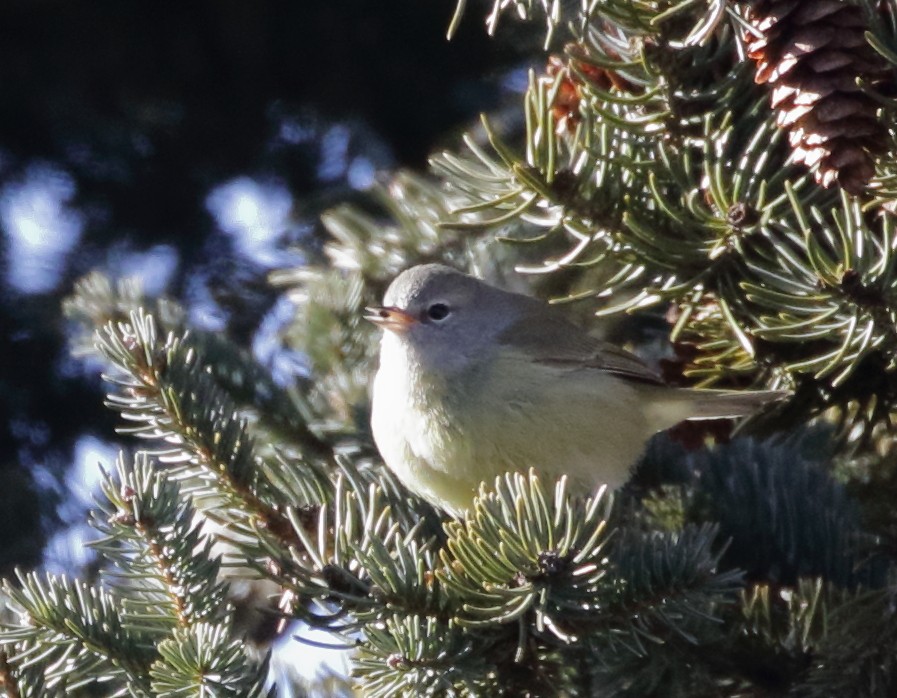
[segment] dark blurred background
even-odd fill
[[[70,358],[60,304],[78,277],[95,268],[115,277],[140,275],[149,294],[166,293],[183,301],[193,324],[221,330],[247,345],[284,380],[290,380],[290,364],[270,346],[287,310],[265,280],[269,270],[303,262],[295,243],[312,247],[322,234],[316,216],[331,203],[362,196],[378,173],[400,166],[424,168],[427,154],[512,91],[520,60],[516,46],[487,38],[482,27],[483,8],[472,2],[458,36],[450,43],[444,38],[455,0],[209,0],[190,2],[119,0],[5,0],[0,6],[0,478],[1,574],[17,565],[64,569],[81,563],[82,527],[99,461],[109,463],[117,451],[114,416],[104,408],[98,366]]]

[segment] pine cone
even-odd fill
[[[634,93],[639,90],[628,80],[611,69],[597,66],[575,57],[567,58],[552,54],[549,58],[545,75],[552,80],[561,80],[551,108],[554,115],[558,134],[574,130],[580,121],[580,103],[584,95],[584,88],[590,85],[605,91],[615,90]],[[569,44],[565,48],[571,55],[578,50],[576,44]]]
[[[856,84],[859,77],[867,84],[879,84],[891,77],[887,64],[867,43],[864,34],[867,27],[861,8],[838,0],[757,0],[750,4],[749,21],[761,36],[747,35],[748,54],[757,64],[755,81],[772,85],[771,105],[777,112],[777,125],[790,130],[789,139],[795,160],[815,170],[816,181],[826,188],[835,182],[851,194],[859,194],[874,174],[874,155],[886,148],[887,132],[877,116],[877,103]]]

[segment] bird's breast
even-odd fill
[[[507,354],[448,377],[409,369],[408,357],[392,350],[384,352],[375,381],[372,424],[377,444],[387,464],[407,486],[430,500],[459,512],[468,507],[481,481],[488,484],[505,472],[533,469],[550,482],[564,474],[587,491],[604,482],[614,487],[623,483],[650,433],[636,392],[624,381],[596,369],[566,369],[541,364],[521,355]]]
[[[409,368],[418,364],[410,360],[400,342],[398,346],[387,346],[381,353],[380,366],[375,378],[373,394],[372,427],[376,443],[386,463],[406,486],[433,502],[461,512],[468,505],[478,482],[472,482],[467,464],[471,462],[470,443],[466,437],[463,419],[465,396],[458,391],[459,380]]]

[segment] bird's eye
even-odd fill
[[[450,313],[450,308],[445,303],[434,303],[427,308],[426,313],[428,318],[434,321],[443,321]]]

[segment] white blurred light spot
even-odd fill
[[[84,435],[77,440],[73,450],[72,463],[67,471],[57,511],[60,519],[68,525],[53,536],[48,542],[44,552],[44,569],[57,573],[66,572],[75,574],[97,556],[85,543],[97,537],[95,531],[85,523],[88,511],[95,506],[102,470],[110,472],[118,455],[118,448],[114,445],[90,435]]]
[[[528,87],[530,79],[530,66],[523,66],[516,69],[511,70],[504,76],[500,82],[501,87],[506,90],[513,93],[518,94],[525,92]]]
[[[44,571],[55,574],[68,574],[77,576],[81,574],[86,566],[97,558],[97,553],[87,544],[97,538],[96,531],[86,523],[79,523],[65,528],[56,533],[48,540],[44,550],[43,561],[43,566]]]
[[[240,177],[214,188],[206,199],[206,207],[215,218],[220,229],[233,240],[238,252],[257,264],[271,268],[283,260],[279,248],[292,227],[291,214],[293,199],[288,190],[279,184],[261,183],[249,177]]]
[[[280,680],[280,685],[288,685],[291,678],[313,683],[323,677],[330,675],[347,678],[350,674],[349,660],[352,654],[351,650],[330,649],[302,642],[296,638],[297,634],[319,643],[332,644],[339,642],[332,635],[322,630],[310,628],[294,622],[274,645],[271,660],[271,674],[274,681]]]
[[[343,177],[348,165],[348,155],[351,133],[347,127],[342,125],[334,125],[321,137],[321,159],[319,163],[317,172],[319,179],[325,182],[338,180]]]
[[[161,295],[165,292],[177,269],[180,260],[178,251],[174,246],[165,244],[158,244],[144,251],[136,251],[130,248],[116,249],[110,253],[108,262],[110,271],[121,277],[134,277],[138,278],[145,293],[149,296],[153,297]]]
[[[315,134],[314,129],[296,119],[288,118],[281,122],[278,135],[281,140],[289,144],[294,145],[305,143],[311,141]]]
[[[69,205],[76,192],[74,180],[65,172],[47,165],[32,165],[26,172],[22,180],[8,184],[0,193],[0,223],[7,239],[6,274],[9,285],[21,293],[34,294],[52,291],[59,282],[64,270],[65,258],[79,242],[84,226],[83,217]]]
[[[365,157],[356,157],[351,163],[348,170],[347,177],[349,185],[357,190],[367,190],[374,184],[376,172],[376,168],[371,160]]]
[[[304,354],[289,349],[284,346],[282,333],[296,315],[296,304],[282,295],[262,320],[253,338],[252,347],[254,357],[271,371],[272,378],[281,386],[287,387],[295,384],[297,376],[308,375],[308,360]]]
[[[224,331],[227,327],[228,313],[215,301],[207,280],[200,275],[196,274],[189,279],[186,293],[189,324],[196,328],[214,332]]]
[[[72,464],[66,475],[66,486],[70,496],[67,504],[82,507],[86,509],[94,506],[94,497],[98,490],[102,472],[101,468],[107,472],[112,470],[119,451],[117,446],[90,435],[84,435],[79,438],[75,444]]]

